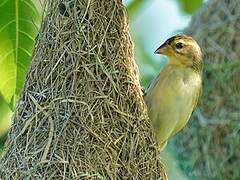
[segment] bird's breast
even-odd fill
[[[201,88],[201,76],[195,72],[190,69],[182,68],[177,68],[167,67],[162,71],[160,75],[156,81],[155,85],[150,88],[146,96],[146,100],[148,107],[153,109],[157,108],[159,109],[159,113],[172,112],[176,113],[183,114],[190,112],[193,110],[194,99],[199,92]]]

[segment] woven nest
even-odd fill
[[[118,179],[157,179],[165,176],[158,158],[158,153],[153,143],[149,120],[147,118],[132,52],[132,46],[128,31],[128,26],[125,11],[120,0],[103,1],[99,0],[80,0],[65,2],[59,7],[60,1],[50,0],[46,7],[45,16],[34,51],[32,64],[26,78],[24,89],[13,118],[13,124],[8,139],[5,152],[0,163],[0,178],[5,179]],[[61,12],[65,4],[67,12]]]
[[[176,139],[176,147],[181,166],[185,171],[189,175],[190,179],[213,180],[238,180],[240,176],[239,166],[240,167],[240,78],[240,4],[238,0],[212,0],[193,18],[192,22],[187,30],[187,32],[195,37],[203,48],[205,64],[204,83],[203,95],[200,101],[200,104],[188,126]]]

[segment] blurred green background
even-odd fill
[[[41,19],[42,5],[40,0],[4,0],[0,2],[0,90],[0,153],[2,151],[7,132],[11,124],[10,119],[23,84],[25,75],[30,61],[35,39],[37,35]],[[161,57],[154,54],[155,49],[168,38],[174,34],[181,33],[188,24],[193,14],[201,7],[203,0],[154,0],[150,1],[146,0],[122,0],[128,9],[131,35],[135,44],[135,58],[139,67],[141,80],[142,85],[146,87],[163,66],[166,60]],[[184,174],[179,168],[176,160],[173,146],[170,144],[163,153],[162,160],[165,164],[169,175],[169,180],[173,179],[183,180],[187,179]]]

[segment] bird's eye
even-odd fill
[[[182,49],[184,45],[182,44],[184,43],[178,43],[174,46],[178,49]]]

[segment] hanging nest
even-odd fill
[[[26,78],[25,85],[13,118],[13,124],[7,142],[5,152],[0,162],[0,178],[4,179],[159,179],[166,177],[159,161],[158,154],[153,141],[140,86],[133,57],[133,48],[128,32],[127,16],[120,0],[113,0],[107,1],[95,0],[56,1],[50,0],[46,7],[45,16],[34,51],[31,66]]]
[[[238,0],[228,1],[230,0],[212,0],[193,18],[192,22],[187,30],[188,34],[193,35],[198,41],[203,49],[204,55],[205,66],[203,95],[200,100],[200,104],[188,126],[177,137],[175,142],[180,164],[191,179],[212,180],[238,180],[240,176],[239,166],[240,167],[240,78],[240,5]]]

